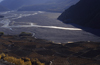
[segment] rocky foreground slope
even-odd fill
[[[45,65],[51,65],[49,64],[54,65],[100,65],[100,43],[98,42],[82,42],[68,43],[64,43],[60,44],[51,42],[46,40],[41,39],[37,39],[33,37],[30,36],[32,35],[4,35],[0,37],[0,53],[4,53],[7,54],[12,57],[12,56],[16,58],[20,58],[25,57],[32,59],[35,59],[36,58],[42,63],[45,63]],[[31,65],[37,65],[35,64],[34,64],[31,60]],[[26,62],[25,59],[24,61]],[[2,59],[4,59],[3,57]],[[39,64],[41,65],[43,64]]]
[[[95,28],[100,29],[100,18],[99,20],[100,16],[100,0],[80,0],[77,4],[72,6],[68,9],[63,12],[59,17],[58,19],[64,22],[65,23],[73,23],[81,25],[87,27]]]

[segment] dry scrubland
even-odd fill
[[[16,65],[50,65],[51,62],[51,65],[100,65],[100,43],[98,42],[79,42],[71,43],[59,44],[55,43],[45,40],[41,39],[37,39],[31,36],[32,35],[28,33],[24,33],[24,32],[19,35],[3,35],[3,33],[0,33],[1,34],[0,41],[0,59],[4,60],[2,61],[7,61],[11,63],[14,63]],[[9,65],[11,65],[10,63]]]

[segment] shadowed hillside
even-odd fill
[[[63,12],[59,17],[58,19],[64,22],[65,23],[73,23],[81,25],[87,27],[95,28],[100,29],[100,18],[99,20],[100,16],[100,0],[80,0],[77,4],[72,6],[68,9]]]

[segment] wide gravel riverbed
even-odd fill
[[[21,32],[30,32],[35,34],[33,35],[37,38],[45,39],[56,42],[63,42],[61,43],[69,42],[84,41],[94,41],[98,42],[99,41],[100,43],[100,38],[99,36],[94,34],[90,32],[87,32],[88,30],[93,32],[95,33],[99,33],[100,31],[95,29],[90,29],[92,30],[85,28],[87,30],[85,31],[79,27],[78,29],[77,27],[70,24],[65,24],[58,20],[57,21],[57,17],[62,13],[45,12],[41,11],[30,11],[32,12],[27,11],[23,11],[19,12],[15,11],[9,11],[7,12],[1,12],[0,16],[1,15],[3,15],[6,17],[2,19],[0,19],[0,31],[2,31],[6,33],[4,34],[9,34],[13,35],[18,34]]]

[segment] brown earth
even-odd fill
[[[40,62],[47,64],[45,65],[50,65],[51,62],[51,65],[100,65],[100,43],[98,42],[77,42],[71,43],[59,44],[55,43],[45,40],[41,39],[37,39],[33,37],[29,36],[25,36],[13,35],[4,35],[0,37],[0,53],[4,53],[9,55],[10,56],[17,57],[15,58],[27,57],[31,59],[34,58],[38,58]]]

